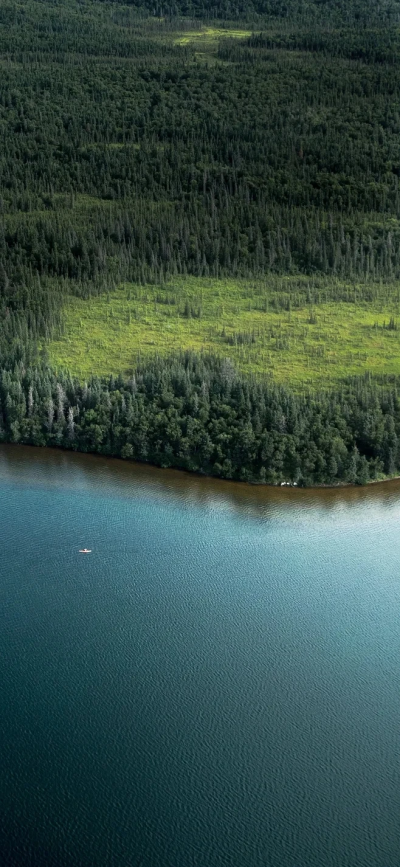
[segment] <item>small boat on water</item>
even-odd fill
[[[86,554],[91,553],[91,549],[85,549],[87,548],[79,550],[79,553],[83,553]]]

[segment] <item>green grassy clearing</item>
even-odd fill
[[[172,40],[173,44],[178,47],[191,49],[193,53],[193,58],[198,62],[205,62],[209,65],[217,64],[221,66],[226,65],[226,61],[217,57],[219,44],[223,38],[239,39],[245,39],[251,36],[252,32],[251,30],[226,27],[213,27],[203,25],[200,29],[177,32],[173,35]]]
[[[348,376],[369,372],[373,375],[400,374],[399,286],[386,287],[373,301],[357,300],[357,287],[341,284],[341,298],[352,292],[356,300],[334,301],[327,291],[314,291],[311,303],[305,300],[306,278],[281,278],[281,291],[271,291],[268,282],[188,278],[178,278],[163,286],[144,286],[127,284],[110,294],[87,300],[70,298],[65,311],[65,327],[63,335],[48,345],[50,361],[57,368],[67,368],[82,379],[92,374],[129,373],[139,358],[186,349],[209,351],[231,358],[242,370],[260,375],[268,372],[278,382],[298,389],[329,386]],[[293,294],[292,289],[303,285],[304,293]]]
[[[189,31],[185,31],[180,34],[175,36],[173,40],[175,45],[198,45],[203,47],[207,44],[212,45],[216,43],[221,39],[227,37],[231,38],[244,39],[251,36],[252,31],[244,29],[217,28],[208,26],[204,26],[200,29]]]

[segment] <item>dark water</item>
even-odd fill
[[[87,457],[4,446],[0,450],[0,604],[1,772],[0,865],[79,867],[365,867],[400,867],[400,485],[392,484],[371,490],[310,492],[253,489]],[[94,549],[90,556],[77,554],[82,545]]]

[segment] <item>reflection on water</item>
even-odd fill
[[[0,668],[2,771],[0,775],[0,867],[246,867],[398,867],[400,668],[400,482],[362,488],[304,490],[254,487],[93,456],[7,445],[0,448]],[[82,547],[93,549],[90,558],[78,555]]]
[[[161,469],[148,465],[95,455],[7,444],[0,446],[0,480],[29,483],[78,490],[89,486],[93,492],[97,487],[103,497],[108,494],[132,497],[139,495],[168,497],[187,504],[232,510],[258,518],[300,516],[315,508],[329,516],[346,513],[350,516],[355,507],[361,506],[363,513],[386,507],[392,509],[400,501],[400,479],[359,487],[315,488],[309,489],[252,485],[200,476],[172,469]]]

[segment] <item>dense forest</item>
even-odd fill
[[[330,300],[334,301],[338,278],[359,282],[358,296],[367,301],[383,286],[400,280],[400,2],[313,2],[270,0],[171,3],[29,0],[23,5],[5,1],[0,7],[0,365],[0,438],[8,440],[94,451],[253,482],[358,483],[400,471],[400,410],[396,378],[344,380],[339,389],[299,395],[274,385],[273,380],[247,378],[225,360],[209,355],[180,354],[139,363],[132,375],[78,382],[70,372],[50,369],[45,343],[63,327],[63,308],[72,295],[86,299],[115,290],[123,280],[163,285],[173,276],[263,278],[294,274],[332,277]]]

